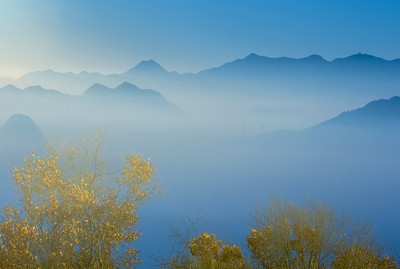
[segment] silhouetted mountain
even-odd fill
[[[18,79],[18,81],[24,83],[24,82],[30,85],[41,85],[42,87],[46,87],[45,84],[49,81],[62,81],[64,82],[69,81],[73,81],[76,75],[75,73],[69,72],[64,73],[60,72],[56,72],[50,69],[47,70],[30,72],[22,76]]]
[[[13,82],[15,84],[22,88],[27,87],[31,85],[39,85],[45,88],[54,88],[62,91],[62,92],[74,95],[82,95],[83,89],[87,88],[95,83],[99,83],[108,84],[112,85],[116,83],[120,83],[120,78],[110,75],[106,75],[96,72],[92,73],[83,71],[77,74],[70,72],[63,73],[61,72],[56,72],[52,70],[45,70],[43,71],[37,71],[28,73]]]
[[[18,135],[29,137],[43,137],[43,135],[31,118],[25,115],[19,114],[13,114],[7,121],[0,129],[0,133],[3,135],[20,136]]]
[[[40,86],[30,86],[23,89],[18,88],[11,84],[8,84],[0,89],[0,94],[6,94],[13,95],[18,94],[27,95],[44,96],[42,95],[69,96],[56,90],[48,89],[44,89]]]
[[[299,182],[303,182],[314,176],[317,184],[321,185],[338,181],[342,181],[344,187],[358,177],[359,181],[355,186],[362,186],[364,177],[369,176],[378,182],[383,181],[387,175],[388,163],[398,168],[398,159],[400,148],[399,140],[400,134],[400,97],[395,96],[389,99],[384,99],[373,101],[362,107],[348,112],[344,112],[332,119],[306,129],[297,131],[291,130],[284,130],[267,133],[254,139],[248,139],[247,148],[261,151],[254,159],[258,166],[263,166],[271,168],[278,167],[277,177],[282,172],[292,171]],[[360,177],[360,173],[369,170],[377,174],[365,175]],[[381,167],[380,173],[376,173],[376,167]],[[344,173],[339,173],[339,169],[343,169]]]
[[[381,58],[366,54],[359,53],[343,58],[338,58],[333,60],[332,63],[343,63],[350,64],[355,63],[368,64],[381,63],[385,63],[390,62],[386,60]]]
[[[328,61],[318,55],[311,55],[307,57],[297,59],[286,57],[271,58],[251,53],[246,57],[226,63],[218,67],[212,68],[193,74],[189,73],[183,74],[167,71],[159,64],[153,60],[142,61],[136,66],[121,74],[112,74],[108,75],[83,71],[78,74],[69,72],[61,73],[50,70],[31,72],[12,82],[19,87],[23,88],[32,85],[39,85],[44,88],[50,88],[74,95],[81,95],[88,88],[97,83],[113,88],[125,81],[132,83],[141,87],[155,89],[165,95],[172,93],[176,95],[195,93],[207,94],[233,92],[248,96],[261,93],[268,95],[276,93],[302,93],[307,92],[315,94],[337,93],[354,94],[364,94],[368,92],[374,92],[368,97],[373,98],[380,96],[376,92],[378,88],[385,92],[387,96],[399,94],[393,86],[400,84],[400,58],[390,61],[367,54],[355,54],[348,57]],[[4,81],[2,85],[7,85]]]
[[[297,59],[286,57],[273,58],[262,56],[253,53],[244,58],[236,60],[225,64],[219,67],[206,70],[197,73],[202,76],[220,74],[220,75],[232,73],[250,74],[265,75],[279,74],[285,76],[295,76],[299,74],[304,75],[311,71],[313,72],[318,71],[317,75],[322,72],[332,72],[336,73],[341,71],[341,68],[360,70],[375,68],[375,72],[381,69],[386,72],[386,68],[394,68],[398,71],[400,71],[400,64],[398,60],[387,61],[387,60],[366,54],[357,54],[344,58],[339,58],[332,61],[328,61],[318,55],[311,55],[307,57]],[[313,75],[312,73],[308,75]]]
[[[280,145],[282,150],[297,150],[314,151],[328,148],[333,151],[347,150],[351,148],[358,148],[360,151],[363,147],[367,148],[383,146],[386,147],[397,141],[400,134],[400,97],[396,96],[389,99],[382,99],[370,102],[363,107],[350,111],[344,112],[336,117],[309,128],[297,131],[291,130],[285,130],[272,132],[259,136],[257,140],[270,146],[275,145]]]
[[[147,105],[164,106],[173,107],[173,105],[168,101],[159,93],[156,91],[148,89],[139,89],[136,85],[126,82],[124,82],[116,88],[112,89],[100,84],[95,84],[86,90],[84,94],[85,97],[91,97],[113,99],[113,101],[118,101],[122,103],[128,103],[139,105]]]
[[[30,117],[20,114],[13,114],[0,129],[0,147],[5,151],[14,151],[19,152],[40,151],[44,149],[45,141],[45,137]]]
[[[46,89],[44,89],[40,86],[30,86],[25,88],[24,87],[24,92],[28,94],[45,94],[62,95],[66,95],[56,90]]]
[[[391,127],[395,127],[400,128],[400,97],[396,96],[389,99],[382,99],[371,102],[361,108],[346,112],[343,113],[332,119],[319,124],[319,127],[338,126],[345,126],[354,128],[357,127],[362,127],[377,128],[380,126]]]
[[[30,117],[19,114],[15,114],[8,118],[6,122],[0,128],[0,188],[7,190],[12,190],[11,182],[12,174],[11,172],[16,165],[22,165],[25,158],[29,157],[33,152],[38,155],[42,155],[45,153],[46,143],[45,137]],[[12,196],[14,195],[10,194],[8,195]]]
[[[156,76],[165,76],[169,74],[174,74],[174,72],[168,72],[152,59],[147,61],[143,61],[133,68],[122,74],[113,74],[107,75],[97,72],[92,72],[82,71],[78,74],[70,72],[56,72],[52,70],[36,71],[28,73],[11,82],[17,85],[22,88],[32,85],[39,85],[45,88],[53,88],[61,90],[62,92],[74,95],[81,95],[87,88],[96,83],[111,86],[118,85],[127,80],[139,80],[144,77],[147,80],[152,79]],[[10,82],[9,80],[4,81],[3,85]]]
[[[127,102],[138,105],[153,105],[174,107],[174,105],[164,98],[161,94],[156,91],[148,89],[139,89],[136,85],[126,82],[113,89],[98,83],[94,84],[85,91],[84,96],[86,97],[109,98],[113,99],[113,101],[119,101],[122,103]],[[41,97],[50,97],[53,102],[61,101],[63,102],[70,101],[74,101],[76,102],[83,97],[71,96],[67,95],[55,90],[44,89],[39,86],[29,86],[22,90],[10,84],[0,89],[0,96],[6,94],[12,97],[19,98],[15,100],[16,103],[22,100],[20,98],[26,96],[30,98],[37,98],[30,101],[35,102],[38,100],[45,102],[47,101]],[[7,103],[12,103],[13,99],[9,99]]]
[[[223,66],[202,71],[197,74],[202,75],[216,73],[228,73],[235,72],[233,73],[252,74],[256,74],[263,73],[267,75],[272,72],[274,73],[278,71],[304,71],[301,69],[297,69],[300,68],[309,67],[320,68],[320,66],[330,63],[318,55],[311,55],[307,57],[303,58],[297,59],[286,57],[272,58],[264,56],[260,56],[253,53],[244,58],[236,60],[222,65]]]
[[[299,59],[303,62],[306,62],[312,64],[316,64],[325,63],[328,61],[326,60],[325,60],[322,56],[313,54],[307,57]]]
[[[0,93],[10,93],[8,94],[16,93],[21,91],[22,90],[18,88],[11,84],[9,84],[1,88],[0,89]]]
[[[107,96],[111,94],[111,89],[101,84],[95,83],[84,92],[83,96]]]
[[[159,64],[153,60],[146,60],[148,61],[143,61],[134,67],[130,69],[126,72],[123,74],[128,75],[139,73],[154,74],[167,73],[167,71]]]
[[[112,89],[100,84],[95,84],[86,91],[85,96],[75,96],[64,94],[54,90],[45,90],[39,86],[29,87],[22,90],[10,85],[4,88],[0,88],[0,121],[5,121],[5,115],[20,114],[31,115],[48,133],[60,128],[67,131],[73,130],[73,126],[80,126],[85,129],[94,128],[106,128],[120,121],[124,124],[131,124],[139,122],[144,122],[150,125],[161,117],[166,118],[173,118],[180,110],[157,92],[152,90],[143,90],[130,83],[123,83],[117,87]]]

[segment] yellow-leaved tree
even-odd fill
[[[372,226],[353,221],[350,217],[336,215],[335,211],[324,204],[309,200],[305,206],[299,206],[286,202],[275,200],[265,209],[259,207],[256,216],[256,228],[251,230],[247,240],[250,251],[258,266],[265,268],[332,268],[343,269],[347,268],[394,269],[398,267],[394,258],[385,254],[385,248],[376,242],[372,232]]]
[[[196,258],[196,262],[193,268],[210,269],[235,269],[244,268],[244,260],[242,252],[240,247],[238,246],[223,245],[222,241],[216,239],[215,235],[204,232],[200,235],[192,239],[189,246],[190,251],[191,255]]]
[[[117,174],[106,172],[106,161],[101,158],[102,136],[78,146],[53,148],[49,157],[40,157],[33,154],[25,160],[25,166],[14,168],[13,175],[15,186],[19,195],[21,204],[20,208],[7,206],[3,209],[0,226],[0,268],[131,268],[142,261],[137,257],[138,252],[132,245],[141,234],[135,228],[138,218],[137,212],[142,201],[150,198],[155,189],[153,177],[154,169],[149,160],[143,160],[140,156],[126,155],[125,165]]]
[[[180,269],[178,268],[197,269],[242,269],[253,268],[249,262],[244,257],[241,247],[235,245],[223,244],[221,240],[216,240],[216,236],[205,231],[203,233],[199,233],[196,227],[200,225],[201,216],[197,216],[196,218],[182,218],[183,226],[183,230],[179,227],[171,227],[171,237],[175,239],[169,258],[154,256],[153,257],[158,264],[159,268]],[[174,248],[175,245],[181,246],[180,250]]]

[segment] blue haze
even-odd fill
[[[24,0],[0,1],[0,146],[1,204],[15,202],[15,196],[12,192],[10,169],[33,151],[44,152],[43,138],[72,140],[101,128],[107,132],[106,154],[119,160],[126,154],[137,153],[151,159],[158,171],[157,177],[166,192],[141,208],[139,230],[144,233],[136,245],[146,268],[154,263],[149,256],[160,251],[167,255],[173,242],[168,237],[168,224],[179,224],[179,216],[205,214],[204,227],[220,239],[244,246],[252,220],[253,207],[257,202],[264,203],[277,196],[300,204],[307,195],[325,201],[339,211],[343,210],[366,221],[374,221],[378,237],[394,246],[400,246],[399,218],[400,108],[400,94],[400,34],[400,1],[315,0],[303,1],[207,1],[132,1]]]

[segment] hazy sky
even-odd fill
[[[241,1],[229,0],[144,0],[140,1],[126,0],[0,0],[0,76],[17,76],[29,71],[49,69],[78,72],[84,70],[111,73],[125,71],[145,59],[154,59],[170,71],[175,70],[182,72],[196,72],[209,67],[217,66],[225,62],[244,57],[252,52],[271,57],[286,56],[299,58],[313,54],[319,54],[328,59],[347,56],[354,53],[363,52],[389,59],[400,58],[400,1],[396,0],[325,0],[269,0],[257,1],[245,0]]]

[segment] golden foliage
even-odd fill
[[[372,227],[368,225],[363,225],[344,217],[338,217],[333,210],[322,204],[311,202],[302,207],[278,201],[273,201],[266,210],[258,210],[256,220],[259,227],[251,230],[247,238],[248,246],[256,262],[263,268],[377,268],[397,268],[394,259],[390,257],[380,258],[379,251],[383,252],[383,248],[374,243],[371,233]]]
[[[367,268],[372,269],[396,269],[397,267],[396,263],[393,257],[386,256],[382,258],[371,250],[365,248],[359,245],[353,247],[344,251],[338,255],[335,259],[332,264],[332,269],[348,269],[346,268],[361,269]]]
[[[242,252],[239,246],[235,246],[223,245],[221,241],[216,241],[214,234],[210,235],[205,232],[197,237],[192,239],[189,246],[190,252],[193,256],[197,258],[197,262],[194,268],[222,268],[220,269],[227,268],[244,268],[244,261]]]
[[[308,207],[299,208],[294,205],[275,201],[270,206],[267,210],[267,216],[263,216],[259,221],[262,227],[253,229],[247,239],[249,247],[253,255],[263,268],[298,268],[302,265],[309,265],[310,268],[325,268],[328,261],[340,246],[336,244],[338,237],[337,233],[340,228],[335,225],[336,223],[334,212],[322,205],[320,206],[313,204]]]
[[[13,176],[22,205],[21,209],[8,206],[4,208],[0,225],[0,268],[7,268],[122,268],[129,268],[141,262],[137,257],[138,251],[132,247],[132,243],[136,241],[140,234],[135,227],[138,219],[137,211],[141,201],[150,198],[153,191],[152,185],[154,169],[149,160],[144,160],[139,156],[130,155],[126,157],[126,163],[120,176],[108,181],[104,180],[104,173],[98,172],[103,168],[99,156],[99,148],[95,148],[93,154],[74,154],[65,156],[57,156],[51,155],[47,158],[42,158],[33,154],[26,160],[24,167],[14,169]],[[79,158],[86,159],[86,164],[79,169],[79,173],[69,173],[65,171],[66,163],[72,164],[79,163]],[[92,161],[88,161],[88,155],[92,155]],[[77,149],[70,148],[70,153]]]

